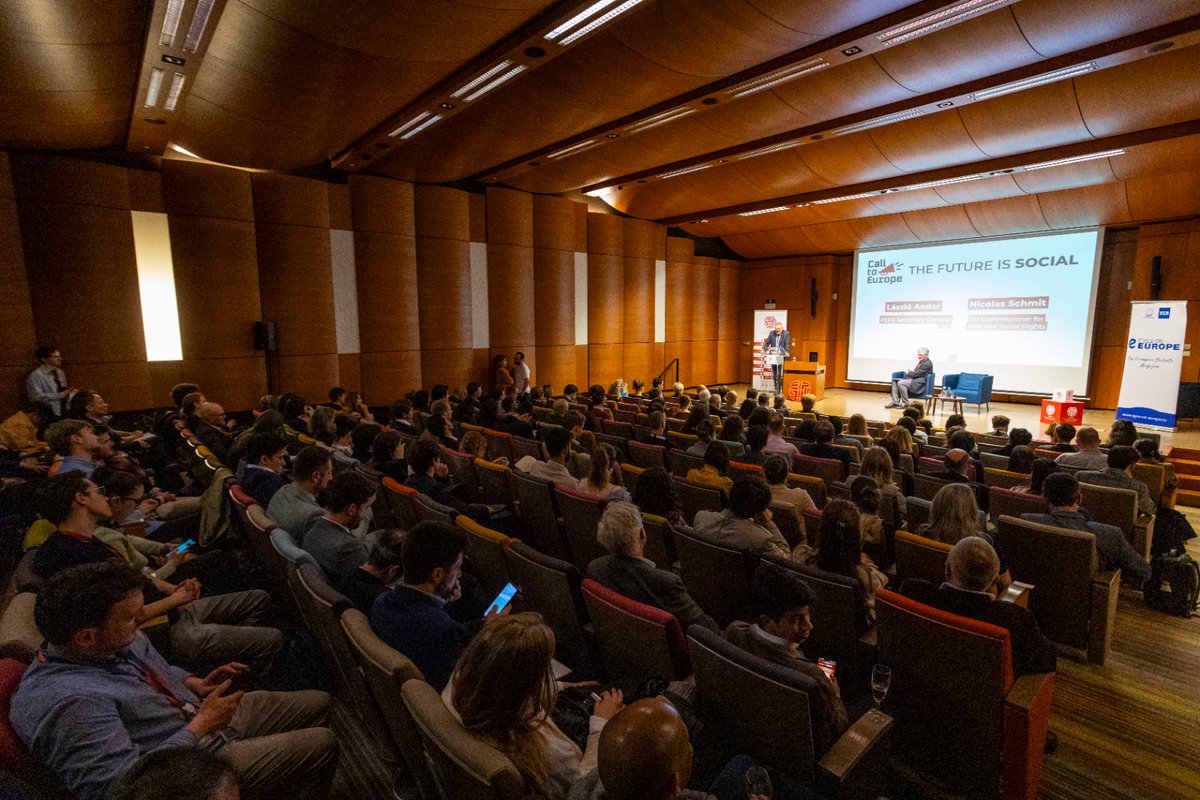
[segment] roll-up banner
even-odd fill
[[[774,392],[775,388],[771,366],[765,363],[763,342],[773,330],[777,321],[787,330],[787,310],[754,310],[754,333],[752,371],[752,385],[754,389]]]
[[[1169,430],[1174,430],[1187,319],[1187,301],[1146,301],[1132,303],[1130,326],[1126,346],[1126,356],[1116,418],[1133,422],[1138,425]]]

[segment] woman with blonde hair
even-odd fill
[[[896,442],[901,454],[906,454],[911,455],[915,460],[918,456],[919,450],[910,432],[904,426],[896,425],[889,430],[884,438]]]
[[[979,536],[993,546],[1000,558],[1000,572],[996,584],[1003,590],[1013,581],[1004,557],[990,533],[979,528],[979,511],[974,491],[968,484],[952,483],[944,486],[935,494],[930,511],[930,521],[920,526],[917,533],[922,536],[952,545],[969,536]]]
[[[620,690],[607,690],[593,708],[586,747],[583,751],[556,726],[550,716],[559,689],[550,669],[555,647],[555,635],[538,614],[526,612],[496,618],[488,622],[463,653],[442,696],[447,708],[460,720],[467,731],[506,754],[524,779],[528,795],[550,798],[565,798],[571,786],[597,766],[599,740],[604,724],[624,706]]]
[[[487,461],[488,444],[484,434],[476,430],[468,430],[458,442],[458,451],[479,459]],[[501,465],[508,465],[508,459],[503,455],[491,462]]]
[[[860,474],[873,478],[876,482],[885,501],[894,497],[901,517],[905,516],[907,511],[905,497],[896,481],[896,472],[890,456],[883,447],[872,447],[865,450],[860,467]],[[897,520],[897,527],[901,523]]]
[[[847,427],[845,433],[851,436],[869,436],[869,433],[864,415],[857,413],[852,415],[848,418]]]
[[[620,484],[621,477],[620,466],[616,452],[612,445],[605,443],[599,443],[591,454],[589,474],[578,482],[577,489],[606,500],[631,502],[628,490]]]

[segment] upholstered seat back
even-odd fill
[[[652,677],[681,680],[689,676],[692,670],[683,634],[675,617],[668,612],[636,602],[613,591],[590,579],[584,579],[582,589],[598,648],[609,680],[623,684],[635,684]]]
[[[666,448],[660,445],[645,444],[631,440],[627,444],[627,449],[630,461],[634,464],[645,469],[667,467]]]
[[[483,459],[476,459],[474,464],[480,487],[482,502],[493,505],[508,505],[512,503],[512,496],[509,477],[510,470],[507,466],[499,465]]]
[[[380,498],[386,505],[390,513],[391,521],[395,527],[408,531],[418,521],[412,500],[419,494],[413,489],[408,487],[389,477],[384,477],[381,482],[380,489]]]
[[[836,459],[820,458],[797,454],[792,456],[792,471],[802,475],[808,475],[819,478],[824,482],[827,495],[832,494],[832,489],[834,482],[839,481],[846,477],[842,463]]]
[[[447,448],[443,448],[442,456],[448,467],[454,483],[467,487],[473,501],[481,501],[479,485],[479,481],[474,464],[474,458],[468,454]]]
[[[441,504],[424,494],[419,494],[412,498],[412,504],[418,522],[423,521],[433,521],[453,524],[459,513],[454,508]]]
[[[609,554],[597,541],[597,533],[600,519],[607,504],[604,500],[582,491],[560,485],[555,487],[556,499],[562,515],[563,526],[572,561],[582,574],[586,574],[588,564],[593,560]]]
[[[515,500],[518,515],[525,528],[522,540],[537,550],[556,558],[565,559],[568,555],[561,530],[554,483],[525,473],[519,469],[513,469],[509,474],[512,495]]]
[[[686,524],[693,524],[696,513],[702,510],[721,511],[725,506],[725,499],[724,494],[720,489],[691,482],[677,476],[672,476],[674,489]]]
[[[938,585],[945,580],[945,565],[952,546],[947,544],[905,531],[897,531],[895,540],[896,562],[896,576],[901,581],[912,578],[922,579]]]
[[[852,690],[862,677],[859,667],[859,645],[858,612],[864,601],[863,592],[857,581],[850,577],[824,571],[812,566],[800,565],[777,556],[764,557],[758,569],[780,569],[797,573],[813,592],[815,598],[810,611],[814,627],[803,647],[814,658],[826,658],[838,662],[838,678],[844,690]]]
[[[642,518],[646,539],[643,556],[654,562],[660,569],[671,570],[673,564],[676,560],[675,534],[668,520],[661,516],[650,514],[643,514]]]
[[[1022,513],[1049,513],[1049,506],[1044,497],[1023,492],[1016,492],[993,485],[989,490],[989,511],[993,520],[1005,515],[1019,518]]]
[[[20,592],[12,598],[0,619],[0,658],[14,658],[27,663],[32,660],[43,638],[34,620],[34,608],[36,601],[36,594],[28,592]]]
[[[468,533],[466,548],[466,555],[484,590],[491,596],[497,594],[511,579],[506,550],[513,539],[499,532],[486,527],[463,515],[457,515],[455,522],[459,527]]]
[[[508,557],[513,583],[519,587],[523,609],[540,613],[548,626],[556,633],[556,659],[583,674],[590,674],[591,657],[585,629],[588,619],[581,588],[582,577],[574,565],[539,552],[519,540],[512,540],[508,549]]]
[[[675,543],[680,565],[680,576],[690,596],[723,627],[734,619],[745,618],[750,602],[750,586],[747,560],[757,561],[739,551],[714,542],[701,532],[690,530],[675,531]]]

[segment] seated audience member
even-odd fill
[[[768,454],[778,453],[790,457],[799,453],[795,445],[785,440],[786,429],[783,416],[777,413],[772,413],[767,424],[768,434],[767,442],[763,451]],[[830,441],[832,441],[832,427],[831,429]]]
[[[1023,486],[1013,487],[1010,491],[1035,495],[1042,495],[1045,478],[1062,469],[1053,461],[1047,458],[1035,458],[1031,468],[1029,486]]]
[[[1078,448],[1077,452],[1066,452],[1056,458],[1054,462],[1061,466],[1081,470],[1105,470],[1108,466],[1108,455],[1100,450],[1100,435],[1094,428],[1087,425],[1078,429],[1075,439]]]
[[[634,379],[631,383],[631,388],[628,396],[635,398],[642,396],[645,386],[645,382],[640,379]]]
[[[1179,486],[1179,479],[1175,473],[1174,466],[1171,462],[1166,461],[1159,451],[1157,443],[1150,439],[1138,439],[1134,446],[1139,454],[1139,463],[1157,465],[1163,467],[1165,471],[1164,496],[1168,495]]]
[[[241,800],[237,776],[229,762],[214,753],[197,748],[179,748],[156,749],[142,758],[121,777],[119,788],[112,793],[114,800]]]
[[[698,532],[727,547],[760,555],[772,553],[786,558],[790,556],[790,549],[786,541],[773,522],[769,508],[772,498],[771,492],[764,479],[744,477],[734,481],[729,493],[729,507],[722,511],[701,510],[696,513],[693,525]]]
[[[704,452],[704,465],[700,468],[694,468],[688,471],[686,479],[690,482],[719,489],[728,494],[734,482],[727,475],[730,457],[728,448],[721,442],[713,441],[708,444]]]
[[[1136,427],[1133,422],[1126,420],[1115,420],[1111,426],[1106,444],[1107,447],[1122,446],[1133,446],[1138,438]]]
[[[680,578],[673,572],[657,568],[654,563],[643,556],[646,538],[640,511],[630,502],[612,502],[607,505],[599,523],[597,540],[611,554],[591,561],[587,569],[589,577],[632,600],[664,610],[674,615],[685,632],[691,624],[698,624],[711,630],[718,630],[716,624],[687,593]]]
[[[645,444],[660,446],[671,449],[675,446],[666,436],[666,416],[664,412],[660,410],[655,410],[649,413],[648,418],[649,433],[641,442]]]
[[[510,414],[497,421],[496,430],[527,438],[534,438],[534,433],[532,423],[532,417],[533,405],[529,399],[523,397],[515,401],[513,413]]]
[[[1007,416],[1001,415],[994,415],[991,419],[992,429],[987,435],[999,437],[1008,435],[1008,431],[1011,421]]]
[[[751,426],[760,425],[765,428],[769,428],[770,419],[773,412],[769,409],[764,407],[756,407],[751,413],[749,417],[746,421],[747,426]],[[812,424],[812,420],[806,419],[801,421],[801,426],[805,423]],[[800,438],[798,432],[793,438]],[[796,426],[798,431],[800,426]],[[759,395],[760,398],[765,395]]]
[[[26,454],[47,450],[50,446],[40,438],[42,427],[53,421],[53,415],[48,406],[38,402],[27,402],[21,409],[0,423],[0,447]]]
[[[856,413],[849,416],[846,426],[846,434],[850,436],[864,436],[869,437],[870,435],[867,425],[865,416],[860,413]]]
[[[370,613],[371,628],[382,640],[412,660],[429,683],[439,689],[444,687],[470,635],[467,628],[451,618],[444,606],[461,595],[460,581],[466,536],[458,527],[442,522],[422,521],[407,532],[401,546],[402,580],[391,589],[379,595]]]
[[[901,417],[897,420],[897,424],[905,426],[916,441],[922,444],[928,444],[928,432],[927,427],[921,424],[921,417],[920,413],[916,407],[910,406],[902,411]],[[909,420],[913,423],[911,426],[903,420]]]
[[[767,458],[766,462],[763,466],[766,480],[772,495],[772,503],[782,503],[792,506],[798,515],[802,514],[807,510],[816,510],[816,505],[807,491],[802,488],[788,486],[787,479],[789,472],[789,460],[778,453]]]
[[[726,419],[719,433],[720,437],[719,441],[723,443],[730,449],[731,455],[738,456],[745,452],[745,439],[744,435],[745,421],[734,413]]]
[[[959,427],[965,429],[967,428],[965,417],[961,414],[951,414],[946,419],[945,424],[945,428],[948,432],[952,428]]]
[[[579,490],[606,500],[629,502],[631,498],[629,492],[621,483],[621,470],[615,449],[609,444],[603,443],[598,445],[592,453],[589,475],[578,482],[577,486]]]
[[[420,432],[412,421],[413,405],[411,398],[401,398],[393,402],[391,410],[392,416],[392,428],[401,433],[411,434],[415,435]]]
[[[283,642],[281,632],[266,626],[272,617],[270,599],[266,592],[259,590],[236,592],[201,598],[201,583],[192,577],[174,586],[151,572],[143,578],[142,592],[146,601],[144,620],[169,613],[171,618],[170,636],[173,651],[187,661],[219,659],[242,660],[265,664],[279,652]],[[58,475],[47,482],[41,497],[41,513],[56,529],[37,550],[33,565],[34,572],[45,582],[72,566],[116,560],[126,564],[125,553],[103,542],[96,534],[100,524],[110,518],[111,510],[101,488],[77,471]]]
[[[369,552],[367,560],[335,586],[363,613],[369,615],[377,598],[400,580],[402,575],[402,547],[405,533],[398,529],[385,529],[377,532],[377,537]]]
[[[968,477],[982,476],[982,466],[974,463],[979,459],[976,441],[973,435],[964,428],[959,428],[947,432],[947,446],[952,449],[959,449],[967,453],[972,461],[973,474],[969,469]]]
[[[687,448],[686,452],[691,455],[703,456],[709,446],[715,439],[715,428],[705,415],[704,419],[700,419],[690,432],[694,434],[697,438],[696,442]],[[688,432],[685,428],[685,433]]]
[[[480,406],[480,401],[475,397],[468,395],[456,406],[453,412],[453,418],[454,422],[473,424],[477,423]]]
[[[269,434],[255,434],[246,442],[247,464],[241,481],[243,489],[259,503],[264,509],[268,508],[275,493],[287,484],[288,480],[283,474],[287,459],[287,442],[281,437]]]
[[[590,387],[586,403],[588,407],[586,414],[586,426],[588,430],[599,430],[601,421],[613,419],[612,412],[608,406],[606,395],[602,386],[594,385]]]
[[[674,527],[691,527],[684,519],[678,500],[671,475],[666,469],[659,467],[645,470],[639,477],[633,490],[633,502],[643,514],[654,515],[665,519]]]
[[[997,600],[997,580],[1000,573],[1000,561],[994,548],[981,537],[962,538],[951,550],[947,558],[944,582],[938,587],[919,579],[908,579],[901,588],[902,593],[922,603],[955,614],[1002,627],[1009,630],[1012,666],[1016,676],[1056,671],[1056,651],[1054,645],[1043,636],[1032,613],[1027,609],[1013,603]]]
[[[408,479],[408,467],[405,457],[405,444],[399,433],[395,431],[381,431],[372,442],[370,466],[373,470],[402,484]],[[482,433],[474,432],[479,439],[483,439]]]
[[[686,788],[692,773],[693,752],[687,728],[677,710],[666,698],[660,696],[640,700],[624,708],[608,721],[599,737],[597,768],[585,774],[571,788],[566,800],[714,800],[710,794]],[[740,774],[744,788],[745,767]]]
[[[160,530],[167,520],[178,520],[199,510],[199,498],[181,498],[176,500],[173,495],[159,492],[156,496],[147,492],[143,481],[133,474],[100,468],[92,476],[97,483],[103,486],[112,512],[112,525],[121,526],[143,522],[145,535],[162,539],[157,534],[169,533],[170,529]]]
[[[721,397],[716,394],[710,394],[707,401],[708,409],[709,414],[720,418],[723,420],[727,415],[721,406]]]
[[[727,410],[730,414],[738,415],[739,398],[736,392],[731,390],[727,390],[722,397],[723,403],[723,408]]]
[[[92,424],[81,420],[66,419],[51,424],[46,430],[47,441],[52,450],[62,458],[58,470],[59,474],[76,471],[90,477],[98,465],[94,457],[99,445]]]
[[[844,477],[849,475],[853,458],[850,452],[846,450],[833,445],[834,435],[834,427],[828,419],[821,419],[814,425],[814,442],[803,445],[800,450],[800,454],[812,457],[837,460],[842,465]]]
[[[228,468],[234,471],[239,477],[245,474],[245,452],[250,437],[257,434],[270,434],[286,439],[286,428],[282,415],[279,411],[271,409],[266,411],[259,415],[252,426],[241,433],[235,440],[228,453]]]
[[[334,410],[339,411],[345,408],[348,394],[344,388],[340,387],[333,387],[328,391],[329,402],[321,405]]]
[[[555,635],[538,614],[526,612],[498,618],[485,625],[464,652],[441,696],[450,712],[459,719],[466,730],[504,753],[523,777],[530,797],[563,798],[574,783],[596,767],[598,741],[606,722],[624,706],[620,690],[605,691],[591,711],[586,747],[583,751],[554,724],[550,713],[557,699],[558,685],[550,671],[555,645]]]
[[[1076,476],[1065,473],[1055,473],[1047,477],[1043,484],[1043,495],[1051,507],[1050,513],[1025,513],[1021,515],[1022,519],[1057,527],[1094,533],[1101,570],[1121,569],[1133,587],[1140,588],[1150,576],[1150,566],[1126,539],[1122,530],[1118,527],[1092,521],[1086,511],[1080,508],[1081,492]]]
[[[358,423],[348,415],[342,414],[337,414],[334,419],[335,434],[331,449],[334,458],[345,464],[356,466],[359,462],[353,456],[353,445],[352,434]]]
[[[186,428],[193,429],[202,422],[196,412],[201,404],[208,402],[206,396],[197,388],[184,396],[180,403],[180,418]]]
[[[815,682],[821,694],[819,707],[820,717],[812,721],[813,732],[819,741],[832,742],[844,732],[849,724],[836,679],[832,679],[801,649],[813,630],[812,607],[816,596],[799,575],[764,561],[756,571],[751,582],[751,604],[755,622],[736,620],[730,623],[725,632],[728,641],[746,651],[780,666],[803,673]]]
[[[413,474],[406,480],[406,485],[427,496],[435,502],[448,507],[479,522],[485,522],[495,510],[492,506],[467,502],[455,494],[459,487],[452,486],[448,477],[448,467],[441,457],[441,448],[436,444],[427,440],[419,440],[408,448],[408,462]]]
[[[323,406],[319,406],[311,412],[308,424],[307,434],[318,442],[328,447],[332,447],[336,439],[337,432],[335,419],[336,415],[333,409]]]
[[[301,539],[304,529],[315,518],[322,514],[323,510],[316,497],[328,486],[333,476],[331,457],[328,451],[314,445],[303,448],[292,462],[292,482],[277,490],[265,510],[270,519],[279,527],[287,531],[298,544]]]
[[[1134,490],[1138,496],[1138,512],[1145,515],[1154,515],[1157,511],[1156,503],[1150,496],[1148,488],[1145,483],[1132,477],[1132,467],[1141,459],[1137,451],[1133,446],[1118,445],[1111,448],[1107,455],[1107,466],[1101,470],[1086,470],[1076,473],[1075,477],[1081,483]]]
[[[830,416],[825,418],[833,425],[835,435],[831,444],[855,448],[851,455],[854,462],[860,461],[864,448],[863,443],[857,439],[843,434],[843,422],[841,416]]]
[[[765,450],[769,437],[769,430],[763,426],[750,426],[746,431],[745,435],[747,451],[738,457],[738,462],[763,466],[770,455]]]
[[[951,483],[941,487],[935,495],[931,505],[929,522],[922,524],[918,530],[919,535],[948,544],[953,544],[965,537],[979,534],[979,511],[975,494],[971,487],[960,483]]]
[[[883,437],[883,441],[890,441],[895,443],[900,454],[906,454],[911,456],[914,460],[918,458],[920,453],[919,445],[915,442],[911,433],[902,425],[899,424],[892,427]]]
[[[862,550],[859,513],[853,504],[844,500],[830,500],[823,509],[820,530],[819,548],[815,558],[815,564],[819,569],[855,579],[863,589],[862,596],[856,594],[856,603],[861,603],[857,610],[858,625],[859,631],[864,631],[875,622],[875,590],[887,585],[888,579]]]
[[[1014,448],[1008,459],[1007,468],[1008,472],[1014,472],[1024,474],[1030,474],[1032,470],[1033,464],[1037,458],[1033,448],[1029,446],[1019,446]]]
[[[433,415],[426,421],[424,430],[420,438],[451,449],[457,449],[459,443],[457,438],[452,435],[452,424],[439,415]],[[517,419],[514,417],[507,417],[500,422],[511,419]],[[501,426],[502,429],[510,426]]]
[[[1060,423],[1055,429],[1053,443],[1042,448],[1048,450],[1065,453],[1070,452],[1074,452],[1078,449],[1071,443],[1077,433],[1075,426],[1068,423]]]
[[[562,398],[568,401],[568,403],[574,403],[577,401],[578,393],[578,387],[574,383],[570,384],[566,384],[564,387]]]
[[[750,415],[758,408],[757,397],[757,392],[752,397],[751,393],[755,390],[748,390],[746,399],[742,401],[738,409],[738,414],[749,423]]]
[[[515,464],[516,468],[542,479],[551,480],[556,484],[575,487],[578,482],[567,467],[566,462],[569,453],[570,435],[567,431],[560,428],[550,428],[544,435],[543,442],[547,457],[547,461],[541,461],[532,456],[524,456]]]
[[[230,662],[201,677],[167,663],[137,627],[144,617],[141,574],[122,562],[109,560],[62,570],[39,593],[33,615],[47,645],[28,668],[11,703],[11,721],[23,743],[81,800],[103,800],[143,755],[182,747],[217,752],[234,770],[248,799],[283,790],[290,798],[325,798],[337,761],[336,739],[324,726],[332,699],[322,692],[244,692],[231,690],[231,681],[248,671],[244,663]]]
[[[233,445],[234,439],[227,426],[226,415],[223,407],[216,403],[206,402],[197,407],[196,414],[200,421],[192,430],[193,434],[204,444],[221,463],[232,468],[237,464],[228,464],[229,452]]]
[[[363,421],[355,424],[351,432],[351,456],[358,463],[365,464],[371,460],[373,454],[372,447],[375,439],[383,430],[381,425],[374,421]]]
[[[300,546],[316,560],[334,585],[344,582],[367,560],[368,551],[354,532],[362,523],[376,497],[375,487],[363,476],[352,471],[339,474],[330,481],[327,489],[323,515],[310,522],[304,529],[299,542]]]
[[[1006,445],[996,452],[998,455],[1007,456],[1011,455],[1013,448],[1020,446],[1030,446],[1034,440],[1031,432],[1023,428],[1015,428],[1008,431],[1008,441]]]
[[[952,448],[946,452],[943,458],[943,469],[936,472],[930,473],[930,477],[945,481],[960,483],[970,483],[969,473],[972,466],[972,461],[968,452],[958,448]]]
[[[897,483],[898,475],[891,458],[887,451],[881,447],[870,447],[864,453],[860,469],[860,474],[874,478],[884,501],[893,500],[902,518],[907,514],[907,506],[905,496]],[[900,520],[895,520],[899,526]]]
[[[871,554],[875,554],[883,541],[883,522],[879,512],[882,498],[882,494],[875,479],[864,475],[854,476],[850,483],[851,500],[859,511],[860,536],[864,548]]]

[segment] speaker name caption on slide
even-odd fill
[[[940,329],[951,328],[954,318],[953,314],[929,314],[943,310],[943,301],[885,301],[885,314],[878,317],[881,325],[933,325]],[[1003,331],[1047,331],[1046,314],[967,314],[966,330]],[[1041,310],[1048,309],[1050,299],[1047,295],[1029,297],[970,298],[966,301],[968,310],[996,310],[1001,311],[1034,309]]]

